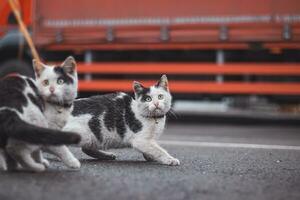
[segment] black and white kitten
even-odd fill
[[[124,93],[116,93],[99,96],[95,96],[88,98],[79,99],[74,102],[74,109],[71,116],[63,130],[68,131],[76,131],[81,135],[82,139],[80,145],[84,153],[92,157],[100,159],[115,159],[115,155],[109,152],[105,152],[106,149],[113,148],[132,147],[141,152],[146,160],[151,161],[156,161],[162,164],[169,165],[180,165],[179,160],[169,155],[167,151],[160,146],[156,141],[163,132],[165,125],[167,112],[170,110],[172,98],[169,91],[167,78],[164,74],[156,85],[146,88],[137,82],[133,83],[135,98],[133,98],[129,95]]]
[[[48,164],[40,152],[41,147],[45,147],[49,145],[75,144],[80,142],[80,136],[72,133],[67,133],[60,131],[48,129],[48,122],[44,115],[45,106],[44,102],[41,98],[35,83],[33,79],[22,76],[14,75],[16,76],[10,76],[0,80],[0,162],[0,170],[7,170],[10,165],[13,168],[17,168],[20,163],[23,168],[31,171],[40,172],[45,170],[45,165]]]
[[[77,95],[78,79],[76,69],[76,64],[75,59],[70,55],[61,65],[57,65],[53,66],[43,64],[33,60],[33,64],[36,74],[36,80],[39,92],[45,103],[45,109],[44,114],[48,122],[50,128],[58,130],[61,130],[65,124],[73,108],[73,103]],[[68,166],[76,169],[80,168],[80,163],[78,160],[65,145],[61,146],[48,146],[42,149],[48,152],[56,155]]]

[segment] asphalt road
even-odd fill
[[[75,154],[81,159],[82,167],[80,171],[69,170],[54,158],[50,157],[52,166],[47,172],[39,174],[21,172],[15,173],[0,173],[0,200],[54,200],[58,199],[71,200],[82,199],[86,200],[113,199],[199,199],[285,199],[300,199],[300,127],[242,126],[210,125],[182,125],[170,124],[162,138],[162,144],[169,152],[181,161],[181,165],[174,167],[164,166],[144,161],[141,155],[133,150],[117,150],[118,157],[117,161],[99,161],[91,159],[75,149]]]

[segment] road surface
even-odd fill
[[[161,143],[170,153],[181,161],[181,165],[176,167],[164,166],[154,163],[145,162],[140,154],[133,150],[115,150],[119,158],[115,161],[100,161],[94,160],[84,155],[77,149],[73,149],[82,163],[82,167],[80,171],[69,170],[53,157],[49,157],[52,166],[47,172],[39,174],[21,172],[15,173],[0,173],[0,200],[50,200],[59,199],[68,200],[133,199],[169,199],[173,200],[190,199],[244,199],[268,199],[272,200],[281,199],[300,200],[300,127],[266,126],[241,126],[217,125],[169,124]]]

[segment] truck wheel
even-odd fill
[[[28,62],[17,60],[9,60],[0,64],[0,77],[3,77],[7,75],[12,73],[16,73],[27,76],[34,78],[34,72],[32,67]]]

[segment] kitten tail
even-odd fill
[[[52,129],[45,128],[36,126],[28,123],[20,119],[16,113],[12,112],[8,115],[2,116],[0,114],[0,118],[6,117],[3,124],[1,126],[1,132],[5,134],[8,138],[12,138],[23,141],[33,144],[48,145],[54,145],[73,144],[77,144],[80,142],[81,138],[79,135],[71,132],[64,132]]]

